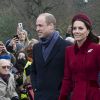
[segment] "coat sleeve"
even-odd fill
[[[10,97],[5,97],[6,93],[6,86],[3,81],[0,80],[0,100],[10,100]]]
[[[35,59],[34,50],[35,52],[34,48],[35,50],[35,44],[33,47],[33,53],[32,51],[33,55],[32,57],[33,61],[30,68],[31,69],[30,72],[30,76],[33,89],[34,91],[36,88],[36,73],[37,75],[36,70]]]
[[[100,72],[100,46],[99,44],[97,50],[98,48],[98,53],[97,51],[98,55],[97,53],[98,59],[99,70]]]
[[[10,98],[4,97],[0,97],[1,100],[12,100]]]
[[[10,98],[15,97],[15,96],[18,97],[18,95],[16,91],[16,86],[14,77],[11,73],[10,76],[11,74],[9,81],[8,88],[8,92],[10,96]]]
[[[100,45],[98,45],[97,51],[98,49],[97,53],[96,57],[97,55],[97,63],[99,64],[97,64],[99,68],[98,81],[100,87]]]
[[[66,47],[65,56],[65,64],[64,73],[64,77],[62,83],[62,85],[60,93],[59,100],[66,100],[69,95],[70,92],[72,88],[72,84],[71,71],[69,65],[69,54],[68,56],[69,53],[67,48]]]
[[[13,50],[13,46],[10,44],[11,40],[12,39],[6,41],[5,45],[7,49],[7,51],[12,52],[10,53],[15,53],[15,50]]]

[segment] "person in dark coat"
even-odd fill
[[[89,17],[86,15],[82,13],[74,16],[72,20],[72,31],[75,41],[76,41],[75,45],[71,46],[67,48],[66,47],[65,62],[64,76],[61,90],[59,98],[59,100],[67,100],[67,97],[70,92],[72,92],[71,99],[72,100],[100,100],[100,87],[98,81],[99,74],[100,70],[100,51],[99,38],[92,33],[92,23]]]
[[[71,45],[71,43],[66,41],[62,39],[59,32],[55,30],[56,26],[56,20],[54,16],[52,14],[48,13],[44,13],[39,15],[36,21],[36,30],[38,34],[39,38],[39,43],[35,44],[33,47],[33,62],[31,66],[31,79],[34,92],[34,100],[57,100],[59,95],[60,90],[62,82],[64,66],[64,62],[65,48],[66,47],[70,45]]]

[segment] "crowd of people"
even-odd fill
[[[0,41],[0,100],[33,100],[33,95],[32,87],[30,79],[30,68],[32,61],[32,48],[34,44],[38,43],[38,40],[33,38],[29,40],[27,31],[23,29],[20,29],[20,27],[17,27],[17,32],[11,39],[7,40],[5,44],[1,41]],[[4,70],[4,73],[1,73],[3,70]],[[6,91],[7,89],[8,87],[8,91]],[[14,93],[15,91],[16,93],[16,94]],[[8,62],[9,60],[9,64]],[[2,71],[1,69],[2,67]],[[11,79],[10,77],[11,75]],[[31,93],[28,93],[29,92]]]
[[[73,17],[72,22],[68,27],[67,33],[66,35],[66,39],[64,39],[60,36],[60,32],[56,30],[56,25],[57,25],[55,16],[49,13],[42,13],[37,17],[36,22],[36,29],[38,36],[39,39],[37,40],[33,38],[31,39],[28,38],[28,33],[23,27],[18,24],[16,33],[11,39],[7,40],[5,44],[1,41],[0,42],[0,100],[99,100],[100,96],[100,85],[99,87],[100,81],[99,83],[100,76],[99,71],[100,73],[100,54],[99,56],[100,47],[99,43],[100,41],[99,37],[95,35],[92,31],[92,22],[89,17],[85,14],[81,13],[78,14]]]

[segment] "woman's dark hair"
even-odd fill
[[[92,27],[89,26],[88,23],[87,23],[84,21],[82,21],[85,25],[88,30],[90,30],[88,37],[90,40],[96,43],[99,43],[99,39],[92,31]]]
[[[89,36],[88,34],[89,39],[92,39],[90,40],[96,43],[99,43],[99,37],[98,37],[95,35],[90,31]]]
[[[17,60],[20,53],[24,53],[25,55],[26,60],[27,60],[27,56],[28,57],[26,52],[23,50],[18,52],[17,52],[15,56],[16,57],[16,61]]]
[[[85,25],[88,30],[90,30],[88,37],[91,41],[95,43],[99,43],[99,37],[96,36],[92,31],[92,27],[90,27],[90,25],[84,21],[83,20],[79,20],[77,21],[82,21]],[[73,25],[75,21],[72,23],[72,31],[73,29]]]

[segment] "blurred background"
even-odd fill
[[[17,25],[19,22],[23,23],[24,28],[28,31],[29,35],[29,37],[37,37],[35,29],[35,22],[37,17],[40,13],[47,12],[54,14],[57,20],[57,28],[61,33],[62,36],[65,37],[65,35],[68,25],[70,25],[72,17],[76,14],[80,12],[84,12],[90,16],[93,22],[93,30],[98,36],[100,33],[100,0],[0,0],[0,40],[5,41],[11,37],[12,35],[16,34],[16,31]]]

